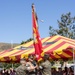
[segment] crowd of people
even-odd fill
[[[74,75],[74,71],[71,67],[67,68],[69,67],[65,67],[63,71],[62,68],[58,68],[58,70],[57,72],[55,68],[54,67],[51,71],[51,74],[54,75]]]
[[[44,61],[39,64],[37,62],[36,60],[35,62],[34,55],[29,55],[28,60],[28,61],[24,58],[20,60],[21,65],[14,70],[11,68],[7,70],[7,68],[5,71],[5,69],[0,72],[0,75],[75,75],[73,74],[74,72],[74,71],[71,67],[69,68],[65,67],[63,71],[61,67],[57,69],[59,70],[57,72],[55,68],[51,68],[51,64],[49,60],[49,54],[44,54],[43,60]]]
[[[16,73],[14,69],[12,68],[8,69],[4,69],[0,71],[0,75],[16,75]]]

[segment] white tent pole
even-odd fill
[[[14,68],[13,63],[12,64],[12,68]]]
[[[11,50],[13,47],[13,41],[11,39]]]

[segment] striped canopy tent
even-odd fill
[[[75,40],[67,38],[62,36],[56,35],[57,36],[47,37],[42,39],[43,51],[49,53],[50,55],[50,59],[56,60],[59,59],[72,59],[73,57],[73,49],[75,54]],[[4,51],[2,54],[0,51],[0,61],[2,62],[6,62],[10,61],[13,62],[14,61],[15,62],[20,60],[20,59],[25,57],[26,58],[27,58],[29,54],[34,54],[35,51],[34,50],[33,41],[31,41],[25,44],[21,45],[20,45],[8,51]]]

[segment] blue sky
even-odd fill
[[[50,25],[54,27],[54,28],[58,28],[58,25],[57,20],[60,20],[61,14],[69,12],[71,12],[72,16],[75,16],[75,0],[0,0],[0,42],[6,42],[10,43],[11,41],[15,43],[19,43],[23,40],[26,40],[30,38],[31,36],[32,38],[32,14],[31,10],[32,12],[31,6],[33,2],[35,5],[36,11],[39,19],[39,30],[41,38],[49,36],[49,27]],[[43,24],[40,20],[44,20]]]

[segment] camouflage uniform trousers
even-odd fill
[[[26,66],[21,65],[21,67],[20,65],[17,69],[16,67],[16,75],[27,75],[26,72],[26,68],[27,70]]]
[[[43,75],[51,75],[51,65],[50,61],[46,60],[47,61],[42,62],[41,66],[43,67],[42,74]]]

